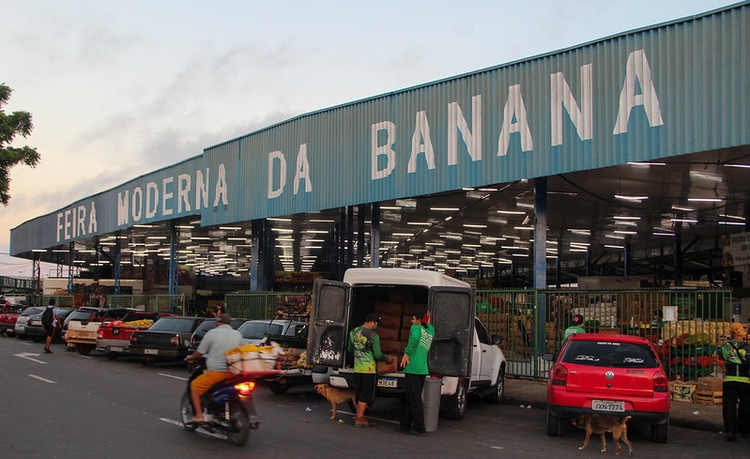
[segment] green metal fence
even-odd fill
[[[178,314],[185,314],[186,308],[186,298],[184,294],[173,295],[165,294],[153,294],[149,295],[108,295],[106,298],[106,307],[111,308],[133,308],[146,311],[155,312],[166,312]],[[94,305],[99,304],[97,296],[93,295],[90,298],[89,304]]]
[[[254,292],[250,293],[245,293],[229,294],[225,295],[224,300],[226,310],[232,317],[250,319],[271,319],[276,310],[280,294],[275,292]]]
[[[643,336],[654,344],[671,379],[693,380],[701,376],[716,375],[721,371],[715,354],[716,348],[726,340],[731,318],[731,290],[683,290],[672,289],[668,290],[575,291],[553,290],[544,291],[526,290],[482,290],[477,292],[477,314],[492,334],[499,334],[503,339],[503,349],[508,360],[507,375],[536,379],[546,379],[551,362],[541,359],[543,353],[556,354],[560,349],[564,331],[570,324],[573,314],[581,314],[584,318],[584,328],[587,332],[618,333]],[[543,305],[545,314],[544,324],[540,324],[540,312],[539,305]]]

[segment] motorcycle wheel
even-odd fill
[[[188,421],[192,419],[195,413],[191,403],[190,398],[187,392],[183,396],[181,401],[180,412],[180,417],[183,427],[187,430],[192,432],[196,430],[198,426],[195,424],[189,424]]]
[[[245,444],[248,438],[251,428],[249,419],[247,414],[242,406],[235,402],[231,402],[229,408],[229,421],[227,425],[227,442],[235,446],[241,446]]]

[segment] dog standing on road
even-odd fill
[[[622,418],[614,416],[592,414],[590,415],[583,415],[573,419],[572,422],[573,426],[580,428],[585,429],[586,433],[584,444],[577,449],[583,451],[588,445],[592,434],[596,434],[600,435],[602,443],[602,448],[601,452],[606,452],[606,442],[605,433],[610,432],[617,447],[617,456],[621,455],[622,449],[619,440],[621,439],[629,446],[629,455],[632,456],[632,444],[627,437],[627,422],[632,416],[626,416]]]
[[[350,400],[354,404],[355,408],[357,404],[354,389],[348,389],[334,388],[327,384],[317,384],[315,387],[316,392],[320,394],[331,403],[333,413],[330,419],[335,419],[337,414],[337,404]]]

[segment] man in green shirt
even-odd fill
[[[407,410],[396,431],[409,434],[422,436],[426,435],[423,409],[422,394],[425,378],[429,374],[428,365],[428,353],[434,337],[435,331],[433,326],[430,322],[430,312],[419,312],[412,316],[409,339],[400,366],[404,368]]]
[[[566,328],[564,332],[563,343],[564,344],[570,336],[576,334],[580,334],[585,333],[585,329],[582,326],[584,319],[581,314],[577,314],[573,316],[572,325]]]
[[[722,385],[723,395],[723,415],[724,427],[727,441],[736,441],[737,432],[744,438],[750,437],[750,350],[745,340],[747,333],[741,323],[732,323],[730,327],[730,340],[723,344],[720,351],[725,367],[725,374]]]
[[[390,356],[385,355],[381,352],[379,336],[375,332],[380,322],[380,315],[374,312],[367,315],[363,325],[352,329],[349,335],[348,350],[354,354],[354,364],[355,390],[357,405],[355,427],[369,427],[373,424],[364,417],[368,405],[374,403],[377,377],[376,360],[386,360],[390,365],[394,359]]]

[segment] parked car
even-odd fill
[[[44,310],[43,307],[40,313],[31,315],[26,326],[26,335],[34,340],[34,342],[40,342],[46,340],[46,334],[42,325],[42,314]],[[55,307],[55,311],[61,322],[62,322],[76,309],[67,307]],[[58,324],[58,328],[53,338],[53,342],[63,343],[63,335]]]
[[[69,321],[65,331],[64,338],[69,346],[75,346],[80,354],[87,355],[96,348],[97,336],[98,329],[104,321],[108,320],[119,319],[136,310],[132,308],[110,308],[96,309],[92,312],[89,308],[82,313],[80,318]],[[89,314],[87,318],[85,314]]]
[[[652,344],[644,338],[636,336],[592,333],[584,333],[571,336],[564,345],[550,370],[547,386],[547,431],[549,436],[560,436],[563,421],[585,414],[601,414],[621,416],[631,416],[634,422],[650,424],[652,441],[663,443],[667,441],[669,427],[670,397],[667,377],[660,360]],[[545,354],[544,359],[553,360],[552,354]]]
[[[18,304],[13,304],[9,305],[4,305],[0,314],[0,334],[5,334],[10,337],[14,337],[15,335],[14,329],[18,318],[24,307]]]
[[[194,352],[198,347],[201,341],[207,332],[215,327],[216,318],[206,318],[191,335],[189,353]],[[240,328],[248,319],[236,318],[231,319],[231,327],[236,330]]]
[[[105,353],[110,360],[116,359],[122,355],[126,355],[130,353],[130,339],[133,333],[140,330],[144,330],[149,328],[162,317],[171,316],[175,316],[175,314],[143,311],[128,312],[122,319],[108,319],[103,321],[97,331],[96,338],[96,350]]]
[[[309,324],[305,322],[282,319],[277,320],[247,320],[238,330],[243,336],[242,344],[253,344],[257,345],[261,343],[267,335],[277,335],[293,337],[302,337],[306,338],[307,329]]]
[[[192,334],[205,319],[201,317],[173,316],[161,318],[148,329],[132,333],[130,343],[130,353],[141,357],[142,363],[148,366],[152,365],[158,360],[181,360],[187,356]]]
[[[17,319],[16,323],[14,327],[14,334],[19,338],[24,340],[28,338],[28,336],[26,332],[26,328],[29,320],[33,315],[40,315],[44,311],[44,307],[33,306],[27,308],[23,310]]]

